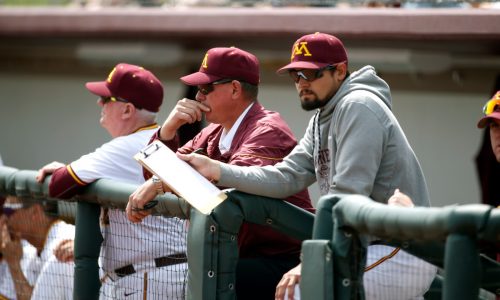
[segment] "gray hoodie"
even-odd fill
[[[359,194],[367,196],[378,202],[385,203],[397,188],[411,197],[416,206],[430,206],[429,196],[424,176],[418,161],[391,109],[391,98],[389,86],[376,73],[373,67],[367,66],[352,73],[342,84],[332,99],[311,118],[303,138],[291,153],[280,163],[273,166],[259,167],[243,167],[222,165],[219,185],[235,188],[244,192],[277,198],[285,198],[298,192],[317,181],[322,195],[331,194]]]

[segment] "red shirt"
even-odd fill
[[[181,153],[190,153],[196,149],[203,148],[208,157],[231,165],[248,166],[258,166],[273,165],[281,161],[294,148],[297,143],[292,132],[279,113],[266,110],[256,101],[242,121],[233,139],[230,150],[224,154],[220,153],[218,145],[223,129],[222,125],[212,124],[203,129],[200,133],[182,147],[177,150],[177,138],[167,142],[163,141],[168,147]],[[244,222],[238,236],[239,254],[240,258],[268,256],[299,256],[302,243],[276,231],[267,226]],[[314,212],[307,189],[284,200],[309,211]],[[158,140],[159,130],[153,139]]]

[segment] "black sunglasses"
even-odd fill
[[[300,71],[294,70],[290,70],[289,73],[290,76],[295,83],[299,83],[300,77],[309,82],[311,82],[323,76],[324,71],[329,70],[335,70],[336,66],[329,65],[322,68],[316,69],[304,69]]]
[[[228,83],[233,81],[233,79],[220,79],[222,80],[215,81],[209,84],[201,85],[198,86],[198,92],[206,96],[207,95],[214,91],[214,85],[223,84]]]

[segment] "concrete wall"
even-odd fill
[[[0,151],[5,165],[11,166],[21,169],[37,169],[47,163],[56,160],[67,163],[92,150],[110,138],[98,124],[100,109],[96,103],[97,98],[84,88],[84,82],[104,79],[107,74],[97,75],[52,72],[48,74],[0,71]],[[479,202],[479,189],[474,162],[474,157],[478,150],[482,133],[474,126],[481,114],[480,110],[489,94],[491,80],[485,80],[483,93],[470,93],[439,91],[393,89],[394,111],[416,152],[426,175],[430,190],[433,205],[438,206]],[[266,85],[265,80],[261,86],[260,100],[267,108],[280,111],[295,133],[300,138],[312,113],[302,111],[295,90],[287,78],[279,78]],[[180,69],[167,73],[162,73],[160,77],[164,83],[167,91],[166,98],[159,117],[160,123],[164,120],[175,103],[184,93],[184,86],[176,79],[188,71]],[[266,70],[263,78],[270,78],[274,76],[270,70]],[[317,187],[311,190],[314,199],[318,198]]]

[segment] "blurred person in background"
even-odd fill
[[[49,196],[57,198],[68,199],[83,191],[87,185],[101,178],[136,184],[142,184],[144,180],[141,166],[132,157],[146,146],[151,137],[158,129],[156,117],[162,103],[164,90],[160,81],[153,73],[139,66],[124,63],[120,63],[113,68],[105,81],[87,83],[86,88],[92,93],[98,96],[97,104],[101,107],[100,124],[111,135],[112,140],[102,145],[93,152],[85,155],[67,165],[59,162],[53,162],[40,169],[36,179],[42,183],[47,175],[52,174],[49,185]],[[159,216],[150,216],[142,224],[134,224],[128,221],[123,209],[102,209],[101,224],[104,239],[101,250],[101,261],[103,272],[100,299],[109,299],[184,299],[187,270],[186,243],[186,226],[184,220]],[[72,241],[64,241],[61,245],[57,254],[61,260],[72,260]]]
[[[54,254],[55,247],[62,239],[74,238],[74,226],[66,223],[57,217],[58,213],[56,202],[40,201],[25,199],[21,200],[16,197],[8,196],[3,207],[3,214],[0,218],[1,250],[6,261],[15,287],[16,296],[18,300],[26,299],[39,300],[45,299],[68,300],[72,299],[73,285],[73,263],[63,263],[58,261]],[[29,242],[36,250],[35,255],[30,254],[23,251],[22,240]]]

